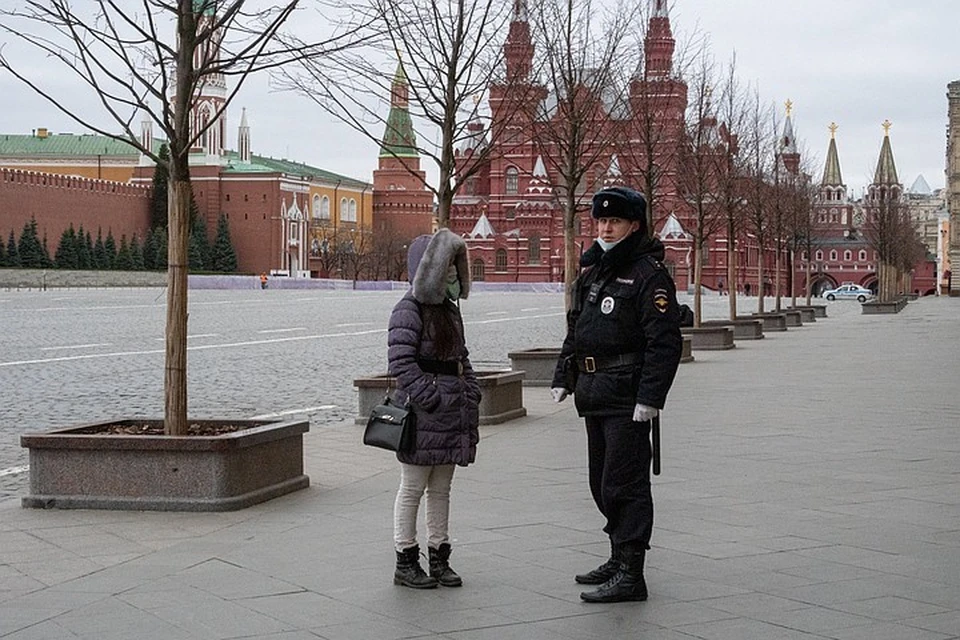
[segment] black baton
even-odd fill
[[[655,475],[660,475],[661,469],[660,442],[660,418],[659,413],[651,420],[651,431],[652,445],[651,449],[652,459],[652,473]]]

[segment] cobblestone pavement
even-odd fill
[[[272,414],[310,417],[313,429],[354,416],[358,407],[354,378],[386,370],[385,330],[391,309],[401,292],[267,291],[191,291],[189,299],[188,406],[192,417],[247,418]],[[163,336],[165,317],[165,289],[78,289],[38,291],[0,291],[0,331],[4,345],[0,353],[0,387],[5,393],[0,409],[0,495],[22,493],[27,479],[27,454],[19,445],[19,434],[118,417],[155,417],[163,415]],[[508,352],[534,345],[557,346],[564,336],[563,299],[558,293],[476,293],[462,304],[472,361],[477,369],[508,369]],[[704,318],[726,316],[729,297],[704,297]],[[833,303],[830,314],[859,313],[859,304]],[[739,307],[744,314],[756,309],[757,298],[741,298]],[[680,299],[692,304],[691,295]]]

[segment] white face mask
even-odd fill
[[[595,241],[600,245],[604,252],[608,251],[621,242],[623,238],[619,240],[610,242],[604,240],[598,237]]]

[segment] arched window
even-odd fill
[[[341,222],[345,221],[348,210],[347,198],[341,198],[339,205],[338,217]]]
[[[508,258],[506,249],[501,248],[496,251],[495,260],[495,270],[498,272],[506,272],[508,263]]]
[[[823,251],[818,249],[815,253],[815,260],[818,261],[822,261],[823,259]]]
[[[321,200],[319,195],[315,194],[313,197],[312,208],[312,217],[315,219],[321,219]]]
[[[529,238],[528,243],[528,264],[540,264],[540,236],[536,234],[532,234]]]
[[[836,250],[831,250],[830,253],[830,260],[835,262],[838,258],[838,254]]]
[[[357,222],[357,203],[355,199],[351,198],[348,202],[345,198],[342,202],[341,221],[344,222]]]
[[[506,168],[505,177],[505,190],[506,194],[517,194],[519,189],[519,170],[515,167],[510,167]]]
[[[863,249],[862,248],[859,252],[859,261],[866,261],[867,259],[867,251]]]
[[[328,196],[324,195],[321,199],[320,203],[320,207],[319,218],[325,220],[330,220],[330,200]]]
[[[844,255],[844,261],[848,262],[852,260],[852,251],[850,250],[845,250]]]
[[[476,282],[483,281],[485,272],[485,265],[482,259],[478,258],[472,262],[471,269],[471,279]]]

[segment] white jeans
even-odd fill
[[[424,466],[401,463],[400,484],[394,507],[394,539],[396,551],[401,551],[417,545],[417,525],[418,513],[421,497],[426,493],[425,520],[429,546],[435,548],[448,541],[448,527],[450,492],[455,465]]]

